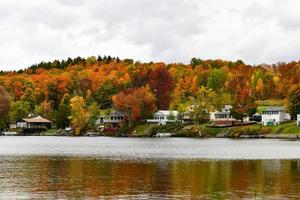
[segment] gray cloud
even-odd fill
[[[68,57],[98,55],[107,55],[118,56],[122,58],[132,58],[143,61],[189,62],[191,57],[199,57],[204,59],[217,58],[233,60],[241,59],[250,64],[256,64],[264,62],[272,63],[280,61],[298,60],[300,53],[300,15],[298,11],[300,7],[300,2],[296,0],[283,1],[279,0],[229,0],[225,1],[215,0],[118,0],[111,1],[103,0],[28,0],[24,1],[10,0],[2,0],[0,4],[0,69],[19,69],[44,60],[63,59]]]

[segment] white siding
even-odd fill
[[[25,122],[18,122],[17,125],[18,128],[23,128],[27,127],[27,123]]]
[[[268,125],[268,122],[272,122],[277,125],[285,121],[290,120],[290,118],[291,118],[289,114],[284,112],[278,112],[278,114],[262,114],[262,121],[263,125]]]
[[[150,123],[156,123],[160,124],[165,125],[169,122],[173,122],[177,121],[177,118],[178,112],[174,110],[172,111],[162,110],[161,110],[157,111],[157,112],[153,114],[154,118],[155,119],[148,119],[147,122]],[[171,116],[173,116],[176,118],[173,120],[167,119]]]

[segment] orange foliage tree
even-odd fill
[[[129,120],[129,125],[132,126],[132,122],[140,120],[140,119],[148,117],[151,113],[155,111],[156,107],[155,106],[155,98],[150,89],[149,86],[144,86],[146,87],[128,89],[120,92],[112,97],[113,103],[117,110],[119,110],[127,114],[128,114]]]
[[[250,87],[246,85],[242,86],[238,85],[236,94],[234,98],[234,100],[232,112],[233,117],[234,117],[241,120],[242,127],[243,125],[244,118],[252,115],[255,114],[257,106],[255,103],[255,100],[253,96],[252,91]]]

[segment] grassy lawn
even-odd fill
[[[139,125],[138,125],[135,127],[136,135],[143,136],[147,133],[149,133],[151,129],[155,126],[157,125],[149,124],[141,124]]]
[[[159,128],[163,130],[158,130],[156,131],[169,132],[175,133],[180,135],[178,136],[184,136],[182,137],[189,136],[192,132],[196,132],[198,135],[199,130],[201,130],[202,134],[214,136],[218,135],[218,134],[227,130],[229,129],[227,128],[211,128],[205,127],[209,124],[205,123],[207,124],[193,125],[186,125],[181,127],[177,125],[177,126],[171,124],[166,126],[162,126]],[[152,128],[158,125],[148,124],[140,124],[135,127],[136,135],[139,136],[148,136],[150,133]]]
[[[244,128],[247,128],[260,129],[260,127],[265,128],[271,129],[270,134],[300,134],[300,126],[299,128],[296,124],[296,121],[290,121],[285,123],[284,123],[277,126],[262,126],[258,124],[254,125],[244,126]],[[225,132],[229,129],[232,130],[238,129],[242,128],[240,126],[227,128],[208,128],[204,126],[206,125],[200,125],[202,130],[211,135],[215,135],[214,136],[220,133]]]
[[[175,133],[180,137],[190,137],[197,136],[199,131],[201,131],[202,135],[215,136],[221,133],[238,133],[242,131],[243,131],[247,133],[249,129],[249,134],[254,131],[255,133],[268,134],[300,134],[300,127],[297,126],[295,121],[290,121],[277,126],[262,126],[258,124],[241,127],[240,126],[232,127],[221,128],[217,128],[205,127],[209,124],[191,125],[186,125],[182,127],[179,127],[179,129],[175,128],[169,130],[165,126],[160,128],[164,128],[162,132],[170,132]],[[140,124],[142,125],[137,125],[135,129],[137,137],[138,136],[149,136],[150,133],[152,128],[156,126],[157,125],[145,124]]]
[[[260,100],[256,101],[256,104],[259,106],[280,106],[284,105],[284,101],[282,100],[269,100],[259,101]]]
[[[299,128],[296,124],[296,121],[291,121],[275,126],[263,126],[261,127],[266,127],[272,129],[271,134],[300,134],[300,126]],[[262,125],[255,125],[253,126],[259,127]]]
[[[292,122],[285,123],[280,125],[281,128],[283,129],[281,133],[288,134],[300,134],[300,127],[297,126],[295,121],[290,121]]]
[[[47,131],[43,132],[42,133],[42,134],[51,136],[52,135],[56,135],[57,129],[48,129]]]

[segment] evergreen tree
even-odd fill
[[[288,96],[286,100],[287,108],[288,111],[291,116],[292,119],[296,119],[297,118],[297,114],[300,114],[300,86],[295,86],[291,88],[288,94]]]
[[[71,114],[71,108],[69,104],[70,102],[70,97],[67,93],[63,98],[58,108],[56,118],[56,122],[57,128],[64,128],[68,127],[70,123],[70,119],[68,118]]]

